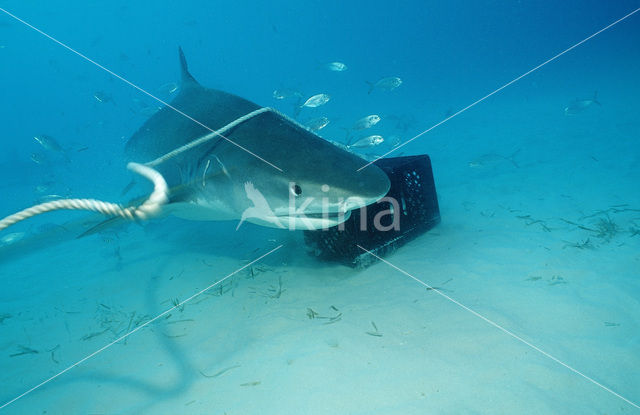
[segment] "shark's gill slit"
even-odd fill
[[[58,210],[83,210],[95,212],[108,216],[121,217],[130,220],[143,219],[147,219],[154,216],[159,213],[162,207],[168,200],[169,190],[167,184],[162,175],[152,168],[141,164],[131,162],[127,165],[128,169],[146,178],[152,182],[154,186],[154,190],[142,204],[125,208],[118,204],[92,199],[65,199],[57,200],[36,205],[6,217],[0,221],[0,231],[26,219],[48,212]]]

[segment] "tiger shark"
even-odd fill
[[[166,106],[150,117],[126,143],[125,156],[128,161],[151,165],[164,177],[169,188],[168,204],[163,207],[163,213],[193,220],[239,220],[270,227],[296,229],[320,229],[337,225],[347,220],[353,210],[374,203],[384,197],[390,188],[389,178],[375,164],[358,171],[366,161],[320,137],[308,129],[274,110],[264,109],[251,101],[223,91],[204,87],[191,75],[183,51],[179,48],[181,83],[178,95]],[[194,141],[208,135],[210,139],[194,146]],[[211,134],[222,129],[225,133]]]

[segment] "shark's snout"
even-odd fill
[[[390,180],[384,171],[375,165],[370,165],[358,172],[357,190],[355,191],[356,195],[349,198],[349,199],[358,197],[364,200],[366,205],[373,203],[382,198],[387,194],[390,188]]]

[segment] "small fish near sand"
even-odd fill
[[[94,99],[98,102],[100,103],[104,103],[113,102],[113,98],[108,94],[102,91],[96,91],[93,95]]]
[[[30,156],[30,160],[37,164],[41,164],[45,163],[46,159],[46,158],[43,153],[38,152],[36,153],[32,153]]]
[[[325,64],[325,68],[330,71],[337,72],[342,72],[347,70],[348,69],[347,65],[341,62],[332,62]]]
[[[41,134],[43,135],[34,136],[34,139],[45,149],[54,152],[64,152],[63,148],[59,144],[53,137],[47,135]]]
[[[589,99],[576,99],[569,104],[564,110],[564,114],[568,116],[571,115],[575,115],[584,112],[587,108],[591,107],[595,104],[601,107],[601,103],[597,100],[597,92],[594,92],[593,98]]]
[[[380,115],[373,114],[362,118],[357,121],[356,122],[352,128],[354,130],[362,130],[370,128],[378,123],[381,119]]]
[[[310,130],[314,131],[318,131],[322,129],[328,125],[330,121],[328,118],[323,116],[324,117],[315,118],[306,123],[306,125]]]
[[[0,246],[5,245],[9,245],[16,242],[20,240],[25,236],[25,232],[13,232],[15,233],[10,233],[1,237],[0,240]]]
[[[302,107],[316,108],[325,104],[330,100],[330,96],[327,94],[316,94],[306,100],[301,106]]]
[[[375,90],[373,89],[378,89],[386,91],[390,91],[394,90],[400,86],[403,82],[401,78],[393,76],[395,77],[386,77],[379,80],[373,83],[367,81],[367,84],[369,84],[369,89],[368,94],[370,94]]]
[[[36,140],[36,142],[46,150],[50,152],[59,154],[66,162],[70,162],[69,156],[64,148],[52,137],[48,135],[44,134],[32,137]],[[42,158],[34,158],[35,152],[32,156],[32,160],[38,164],[42,163]]]
[[[384,138],[379,135],[372,135],[365,137],[358,140],[355,143],[347,145],[347,148],[367,148],[376,146],[381,144],[384,142]]]

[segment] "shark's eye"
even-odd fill
[[[292,184],[291,188],[291,192],[296,196],[300,196],[302,194],[302,190],[300,186],[296,184]]]

